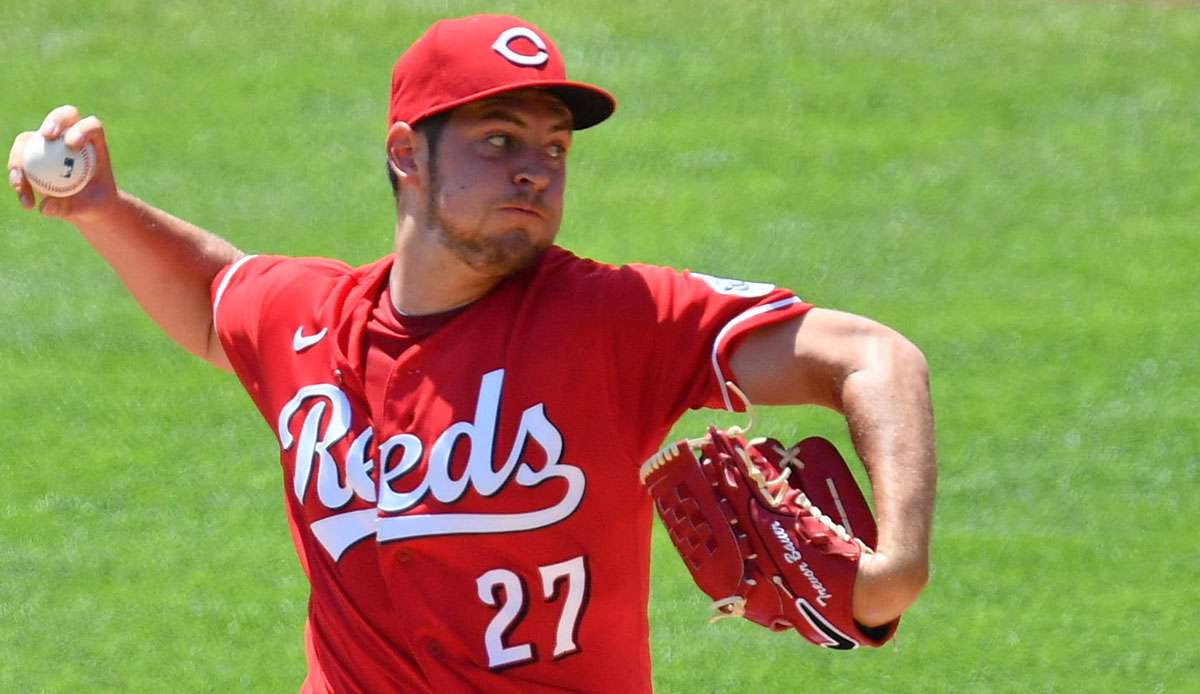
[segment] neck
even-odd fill
[[[395,257],[389,279],[389,291],[393,308],[405,315],[425,315],[443,312],[468,304],[484,296],[501,281],[502,277],[483,274],[473,269],[447,249],[431,239],[431,234],[419,232],[412,217],[398,221],[395,237]]]

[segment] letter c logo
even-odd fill
[[[546,44],[537,34],[527,27],[514,27],[503,31],[492,45],[493,49],[510,62],[519,66],[534,67],[539,66],[547,62],[549,58]],[[509,46],[515,38],[525,38],[530,41],[539,49],[536,54],[530,55],[518,53]]]

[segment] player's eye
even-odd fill
[[[499,149],[506,149],[509,145],[510,139],[507,135],[501,134],[494,134],[487,136],[486,141],[492,147]]]
[[[552,144],[547,147],[547,153],[552,159],[559,160],[565,158],[567,150],[564,146],[557,144]]]

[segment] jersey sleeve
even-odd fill
[[[635,402],[640,413],[669,427],[684,411],[707,406],[742,412],[744,405],[726,386],[726,381],[736,381],[728,362],[741,339],[755,329],[803,315],[811,306],[789,291],[770,284],[729,279],[656,266],[630,265],[621,269],[636,276],[645,294],[628,312],[620,355],[623,370],[634,377],[622,381],[632,390],[626,394],[627,402]]]
[[[263,341],[268,333],[295,327],[298,308],[304,304],[294,300],[299,288],[311,285],[314,274],[324,269],[335,270],[345,266],[335,261],[263,255],[247,255],[232,263],[215,276],[210,287],[214,327],[221,344],[237,375],[256,402],[263,386]]]

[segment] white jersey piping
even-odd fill
[[[747,310],[730,320],[721,330],[714,341],[711,356],[711,362],[720,390],[724,407],[730,411],[735,411],[726,382],[727,378],[721,369],[718,358],[718,354],[723,341],[733,328],[745,321],[768,312],[785,308],[795,304],[803,303],[800,298],[794,296],[757,306]]]
[[[214,328],[216,325],[218,307],[231,279],[244,263],[253,258],[258,257],[255,255],[247,255],[234,262],[223,278],[217,290],[213,303],[212,311]]]

